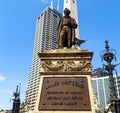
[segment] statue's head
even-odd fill
[[[65,8],[64,13],[67,17],[71,12],[68,8]]]

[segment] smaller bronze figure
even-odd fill
[[[16,92],[12,95],[14,96],[13,103],[12,113],[19,113],[20,105],[20,89],[18,85],[16,88]]]
[[[64,47],[71,48],[73,44],[74,46],[75,42],[75,30],[77,27],[78,26],[75,19],[69,16],[70,14],[70,10],[67,8],[65,8],[64,12],[64,16],[60,19],[57,30],[58,30],[58,37],[57,38],[58,48],[63,48]]]

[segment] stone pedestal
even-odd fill
[[[90,78],[91,72],[91,61],[93,53],[86,50],[68,49],[59,49],[55,50],[43,51],[42,53],[38,53],[41,61],[40,76],[40,80],[39,91],[35,109],[34,113],[82,113],[95,113],[94,107],[93,96],[93,92],[91,86],[91,76]]]

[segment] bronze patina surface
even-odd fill
[[[72,46],[75,42],[75,36],[76,38],[75,34],[75,30],[77,27],[78,26],[75,19],[69,16],[70,14],[70,10],[67,8],[65,8],[64,13],[64,15],[60,20],[58,24],[58,29],[57,27],[58,35],[57,39],[58,47],[59,48],[63,49],[62,48],[64,47],[71,48]]]
[[[69,111],[73,110],[89,111],[91,110],[90,99],[89,95],[88,82],[86,77],[45,77],[43,81],[42,89],[41,94],[39,105],[39,110],[65,110]]]

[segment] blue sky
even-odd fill
[[[32,56],[34,39],[36,22],[36,19],[45,8],[50,5],[50,0],[0,0],[0,110],[3,109],[11,109],[12,107],[12,100],[10,103],[9,100],[13,98],[13,92],[15,91],[16,87],[20,82],[21,84],[21,100],[23,101],[25,97],[25,92],[27,88],[30,68],[32,60]],[[120,51],[119,47],[120,43],[120,1],[118,0],[77,0],[78,6],[78,16],[79,20],[80,38],[86,40],[88,41],[80,47],[83,49],[87,49],[90,51],[94,52],[93,60],[92,61],[93,69],[100,67],[102,67],[102,61],[101,63],[100,52],[105,49],[104,48],[105,44],[105,40],[108,40],[109,42],[110,47],[117,50],[117,62],[112,62],[115,63],[119,63],[120,61]],[[62,13],[63,5],[63,0],[60,0],[60,10]],[[56,4],[57,0],[53,0],[54,2],[54,6],[56,9]],[[120,66],[118,66],[116,71],[120,72]]]

